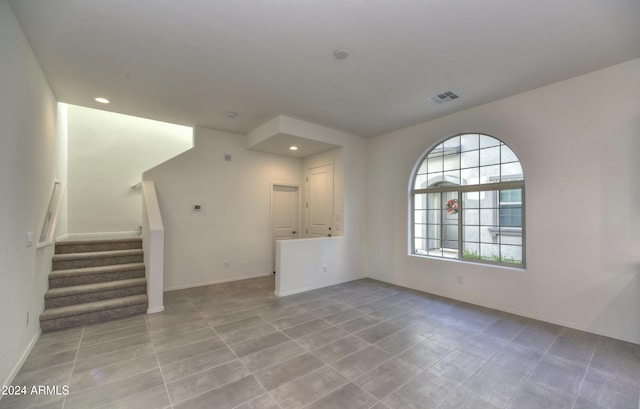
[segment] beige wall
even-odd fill
[[[270,210],[271,182],[301,184],[302,170],[302,159],[245,150],[243,136],[206,128],[195,128],[195,144],[194,148],[146,172],[143,179],[155,181],[165,230],[165,289],[175,289],[271,274],[273,269],[273,253],[271,239]],[[193,211],[193,204],[201,205],[201,211]],[[232,161],[225,161],[225,154],[231,154]]]
[[[11,379],[39,331],[38,317],[44,306],[44,294],[53,251],[53,247],[35,248],[40,233],[56,176],[64,178],[64,165],[58,167],[57,152],[65,150],[64,141],[57,138],[57,106],[55,98],[7,2],[0,0],[0,112],[0,320],[2,327],[0,334],[0,379],[4,384]],[[26,232],[33,232],[35,242],[32,246],[25,246]],[[30,318],[28,325],[25,318],[28,310]],[[64,231],[64,225],[59,223],[59,230]]]
[[[371,138],[368,148],[370,277],[450,297],[640,343],[640,213],[636,210],[640,199],[640,160],[640,59],[625,63],[458,113]],[[499,138],[516,152],[524,168],[526,188],[527,271],[453,262],[408,255],[408,194],[412,168],[425,151],[444,138],[463,132],[480,132]],[[463,274],[464,284],[456,284],[457,274]]]
[[[68,163],[69,181],[68,185],[69,231],[71,235],[102,233],[136,233],[142,222],[141,188],[131,189],[132,185],[141,181],[143,172],[193,147],[193,128],[83,107],[68,105],[68,136],[69,140]]]

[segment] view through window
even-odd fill
[[[483,134],[463,134],[449,138],[432,149],[422,158],[414,177],[411,195],[412,208],[411,217],[412,223],[412,254],[508,265],[524,266],[525,257],[524,244],[524,177],[522,167],[515,153],[499,139]]]

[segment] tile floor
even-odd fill
[[[479,307],[367,279],[282,298],[273,297],[274,278],[268,277],[165,293],[166,312],[45,334],[43,333],[13,384],[58,386],[69,385],[69,396],[41,395],[2,398],[0,408],[152,408],[281,409],[308,408],[399,409],[423,408],[460,409],[532,408],[603,409],[638,409],[640,388],[640,345],[631,344]]]

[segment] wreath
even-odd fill
[[[459,210],[458,200],[456,199],[451,199],[447,201],[445,206],[448,214],[457,214]]]

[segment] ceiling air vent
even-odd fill
[[[459,98],[459,95],[458,95],[451,91],[448,91],[428,98],[428,100],[437,104],[441,104],[447,102],[452,101]]]

